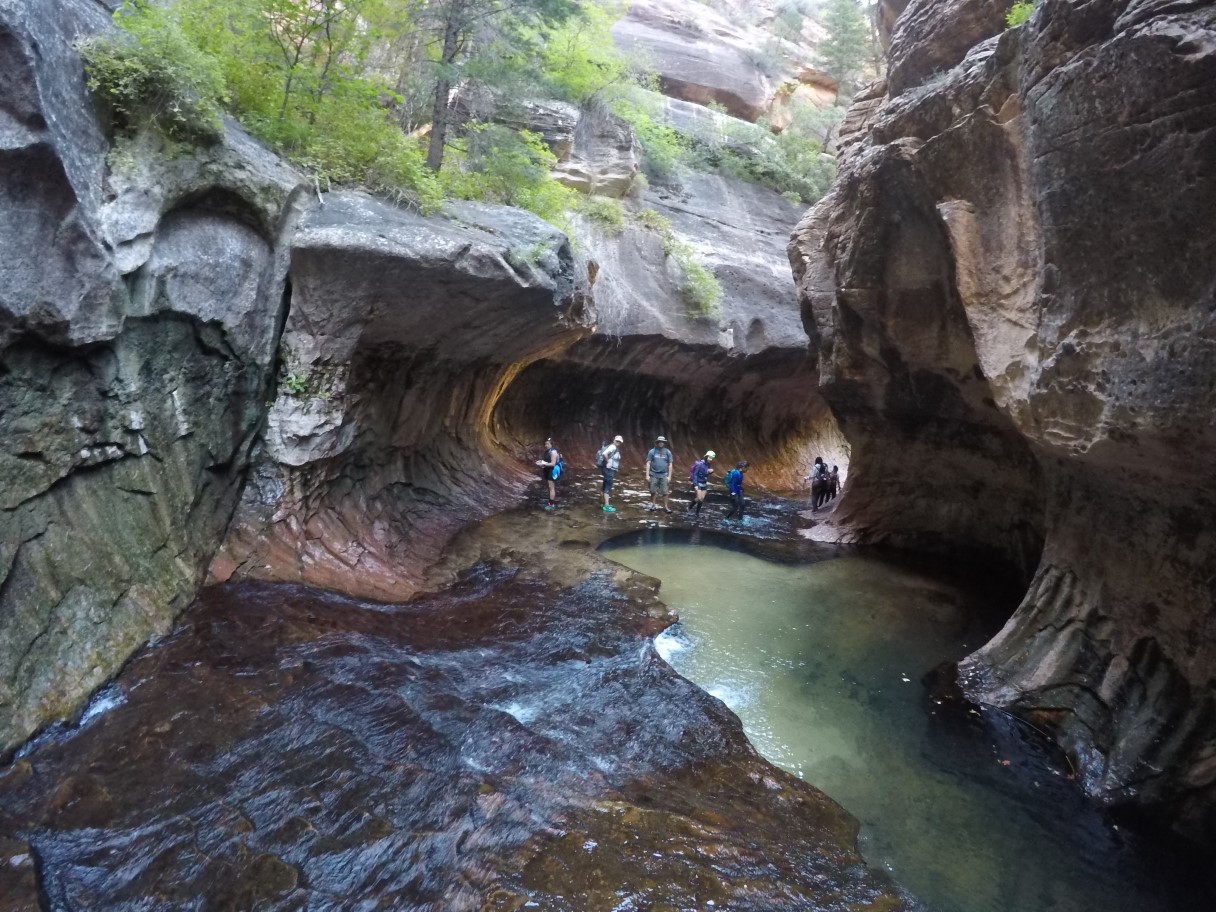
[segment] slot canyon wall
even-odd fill
[[[707,448],[754,462],[754,481],[792,488],[807,469],[813,449],[846,464],[848,450],[819,394],[783,247],[800,211],[776,193],[722,175],[688,174],[680,184],[636,191],[639,145],[626,125],[608,115],[541,102],[535,111],[560,158],[556,176],[577,189],[661,212],[716,272],[726,292],[720,317],[690,316],[678,272],[654,233],[635,225],[613,238],[575,215],[576,257],[564,235],[528,213],[502,207],[458,204],[427,219],[356,193],[317,194],[306,180],[227,121],[223,143],[183,153],[146,136],[114,147],[88,98],[75,42],[109,25],[109,4],[88,0],[50,4],[0,0],[1,234],[12,252],[0,269],[0,755],[51,722],[68,719],[147,640],[166,631],[205,581],[251,578],[302,582],[383,601],[407,598],[459,528],[518,501],[534,480],[530,464],[545,433],[558,434],[572,462],[588,466],[601,436],[628,433],[634,469],[655,433],[672,435],[681,464]],[[764,78],[743,51],[764,35],[753,30],[700,48],[711,58],[729,53],[774,120],[793,93],[828,101],[835,89],[814,72]],[[672,118],[721,118],[693,102],[671,98]],[[650,30],[680,29],[674,6],[652,21]]]
[[[95,3],[44,4],[0,2],[0,233],[7,253],[0,267],[0,755],[50,720],[67,717],[149,637],[168,630],[176,614],[192,600],[240,493],[249,453],[261,421],[284,307],[285,245],[299,211],[300,180],[272,156],[234,131],[223,145],[167,160],[151,145],[113,171],[106,169],[107,144],[94,117],[72,41],[107,25],[108,12]]]
[[[821,390],[852,447],[850,487],[832,522],[812,529],[818,537],[951,548],[981,544],[1035,571],[1025,599],[1003,632],[961,664],[964,683],[974,699],[1009,708],[1049,728],[1075,761],[1086,791],[1110,805],[1154,810],[1182,831],[1210,840],[1216,831],[1216,449],[1216,6],[1203,2],[1041,0],[1026,26],[1005,30],[1004,4],[978,0],[898,0],[883,5],[889,33],[889,75],[855,102],[841,129],[841,169],[833,192],[802,220],[790,247],[808,329],[818,343]]]

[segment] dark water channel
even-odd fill
[[[1194,912],[1213,909],[1211,881],[1178,846],[1168,847],[1116,824],[1081,798],[1066,762],[1010,716],[939,701],[921,679],[943,662],[956,661],[981,643],[999,623],[974,592],[874,558],[846,557],[815,563],[775,563],[740,551],[689,543],[678,534],[665,541],[654,533],[605,546],[611,559],[662,580],[661,598],[680,612],[682,623],[659,636],[655,645],[674,668],[737,712],[752,743],[766,758],[827,792],[863,822],[859,846],[871,865],[884,868],[933,912]]]

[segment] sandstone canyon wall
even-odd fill
[[[777,193],[719,175],[697,174],[629,198],[631,209],[654,208],[718,275],[726,293],[719,317],[691,316],[680,288],[682,277],[653,232],[634,226],[616,238],[575,217],[577,256],[564,235],[532,215],[503,207],[459,204],[429,219],[356,193],[323,194],[228,122],[223,143],[183,153],[146,136],[114,146],[95,117],[73,44],[108,24],[107,4],[84,0],[53,4],[0,0],[2,234],[13,253],[0,269],[0,753],[11,749],[48,722],[71,717],[141,644],[166,630],[203,581],[248,577],[308,583],[375,599],[408,598],[459,527],[519,501],[544,434],[558,434],[571,461],[586,465],[603,434],[628,433],[633,470],[655,433],[672,435],[683,463],[707,447],[757,464],[756,481],[792,487],[816,447],[844,462],[848,451],[819,395],[782,248],[799,212]],[[533,112],[560,158],[558,177],[586,192],[620,197],[632,190],[640,152],[629,127],[599,113],[541,101]]]
[[[819,344],[821,389],[852,446],[853,481],[826,537],[994,549],[1035,572],[1022,605],[1001,634],[962,664],[971,695],[1046,723],[1077,763],[1086,789],[1107,804],[1155,809],[1184,831],[1211,839],[1216,832],[1216,429],[1216,10],[1207,2],[1041,0],[1027,25],[1004,31],[1002,5],[976,0],[911,0],[890,35],[890,77],[858,100],[843,127],[841,171],[834,192],[803,220],[790,247],[808,328]]]
[[[235,134],[223,145],[167,161],[151,147],[110,172],[106,165],[107,144],[95,122],[72,41],[105,25],[108,12],[97,3],[36,4],[5,1],[0,7],[0,224],[7,254],[0,269],[0,751],[19,742],[43,723],[67,715],[151,635],[167,630],[177,612],[192,599],[239,496],[249,452],[261,420],[283,311],[286,261],[282,242],[298,214],[299,180],[272,156]]]

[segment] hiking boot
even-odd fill
[[[610,505],[604,505],[602,508],[603,512],[613,513],[617,512],[615,508]]]

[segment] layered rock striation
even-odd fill
[[[151,635],[166,631],[177,612],[192,599],[239,496],[250,449],[261,422],[284,306],[286,262],[282,240],[292,229],[302,189],[296,175],[236,133],[225,143],[168,160],[155,145],[106,161],[108,146],[94,119],[73,41],[105,25],[107,12],[98,4],[55,5],[4,2],[0,7],[0,231],[8,254],[0,270],[0,753],[50,720],[67,715]]]
[[[587,333],[595,317],[586,296],[575,291],[573,259],[566,236],[528,212],[475,204],[454,205],[444,218],[426,218],[358,194],[332,194],[301,225],[291,245],[292,308],[283,335],[280,392],[270,411],[261,459],[224,549],[212,569],[213,576],[290,580],[382,600],[401,600],[414,593],[423,570],[437,559],[448,538],[463,525],[515,501],[523,475],[518,463],[506,459],[489,435],[489,418],[504,390],[527,365]]]
[[[1191,834],[1216,836],[1216,636],[1215,535],[1216,295],[1216,10],[1208,3],[1109,2],[1080,5],[1042,0],[1027,26],[1005,31],[994,6],[980,0],[912,1],[893,25],[890,82],[862,96],[843,126],[841,174],[833,193],[803,220],[790,247],[808,329],[818,342],[821,389],[853,447],[849,494],[822,536],[992,549],[1034,574],[1024,601],[1004,631],[962,665],[972,695],[1048,723],[1079,765],[1087,791],[1110,804],[1154,809]]]

